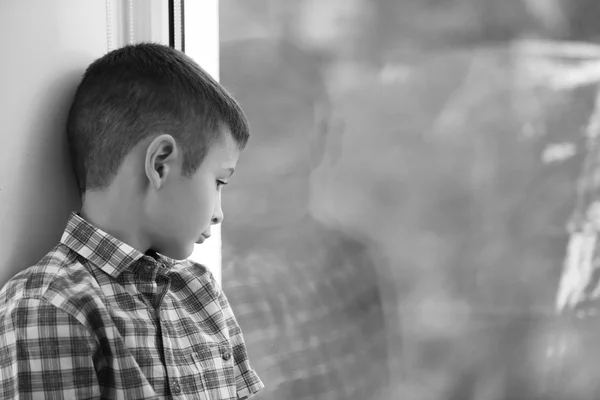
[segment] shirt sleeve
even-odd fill
[[[238,399],[248,399],[265,387],[258,375],[253,369],[250,364],[245,343],[241,329],[234,315],[226,296],[219,285],[211,274],[211,282],[217,293],[220,305],[224,315],[229,332],[230,340],[233,350],[235,376]]]
[[[100,399],[100,390],[94,365],[90,343],[94,342],[92,337],[86,329],[77,319],[44,300],[38,299],[22,299],[0,310],[0,391],[3,399]]]

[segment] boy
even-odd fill
[[[238,104],[218,83],[185,55],[158,44],[139,44],[118,49],[91,63],[79,85],[69,115],[67,130],[73,165],[83,202],[81,212],[72,214],[59,244],[38,263],[13,277],[0,292],[0,391],[4,398],[131,399],[193,398],[212,399],[248,399],[264,386],[250,365],[242,333],[223,292],[207,268],[187,260],[195,243],[201,243],[210,236],[210,226],[222,222],[220,191],[234,171],[240,153],[250,137],[247,119]]]

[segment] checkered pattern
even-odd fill
[[[209,271],[204,267],[191,261],[179,262],[157,254],[143,254],[93,226],[74,213],[69,220],[60,243],[36,265],[19,273],[7,283],[0,293],[0,391],[2,399],[161,399],[165,398],[198,399],[247,399],[264,387],[262,382],[250,365],[241,331],[225,296]]]

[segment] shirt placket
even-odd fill
[[[164,265],[158,271],[156,280],[157,284],[157,289],[155,302],[156,306],[155,310],[161,331],[163,353],[171,395],[174,398],[178,398],[184,393],[180,382],[181,374],[179,370],[177,361],[174,355],[174,340],[169,329],[169,325],[164,322],[169,319],[168,307],[164,308],[162,306],[170,287],[170,279],[167,273],[167,269]]]
[[[159,330],[157,338],[160,342],[157,350],[162,352],[161,357],[164,361],[166,373],[166,379],[173,398],[181,393],[181,387],[179,383],[180,375],[173,356],[173,349],[170,335],[168,330],[164,324],[161,317],[161,305],[170,287],[170,279],[166,273],[167,269],[165,265],[154,262],[143,263],[143,271],[140,272],[139,279],[136,283],[138,291],[142,293],[147,306],[151,309]]]

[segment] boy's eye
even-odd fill
[[[222,180],[218,180],[216,181],[217,183],[217,189],[219,189],[228,183]]]

